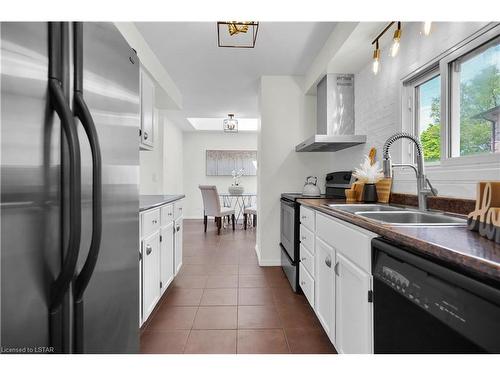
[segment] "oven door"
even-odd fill
[[[282,251],[284,251],[287,253],[291,263],[296,264],[296,256],[295,252],[296,242],[296,230],[298,229],[296,226],[296,206],[295,202],[290,201],[282,199],[281,198],[280,230],[280,239]]]

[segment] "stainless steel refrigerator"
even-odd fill
[[[4,353],[54,352],[59,353],[137,353],[139,344],[139,259],[139,147],[140,103],[139,58],[112,23],[19,23],[1,22],[1,316],[0,347]]]

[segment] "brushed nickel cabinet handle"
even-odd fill
[[[147,245],[146,248],[146,254],[149,255],[150,255],[152,251],[152,247],[149,245]]]
[[[339,266],[339,262],[337,262],[334,267],[334,271],[337,276],[341,276],[339,275],[338,266]]]
[[[327,267],[331,268],[331,258],[329,255],[326,259],[325,257],[325,263]]]
[[[144,139],[147,140],[148,138],[148,133],[146,132],[144,132]]]

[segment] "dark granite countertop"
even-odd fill
[[[377,223],[351,213],[325,207],[324,203],[346,203],[342,200],[326,199],[301,199],[297,201],[302,205],[309,207],[326,214],[346,221],[371,231],[397,244],[428,257],[436,259],[449,265],[453,268],[464,271],[474,276],[484,279],[492,280],[496,283],[500,282],[500,245],[488,240],[469,230],[465,227],[403,227]]]
[[[179,200],[186,196],[182,194],[178,194],[176,195],[140,195],[140,212],[160,206],[166,204]]]

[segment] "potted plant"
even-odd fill
[[[375,184],[383,178],[383,170],[379,167],[379,163],[374,161],[373,157],[371,158],[365,155],[363,163],[360,164],[360,168],[355,168],[353,175],[355,177],[362,183],[364,183],[363,192],[363,201],[366,203],[373,203],[378,201],[376,186]]]

